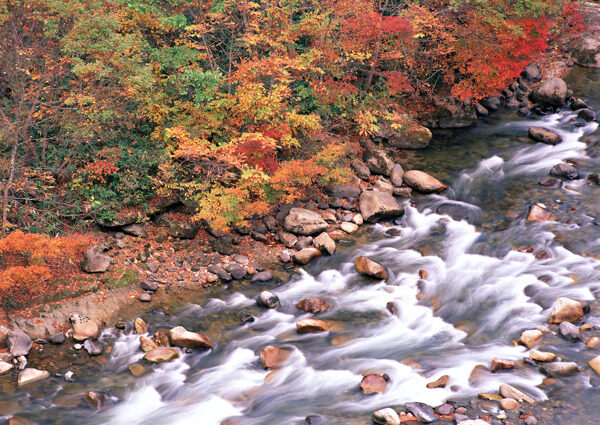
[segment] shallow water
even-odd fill
[[[215,348],[206,352],[183,352],[173,363],[149,366],[147,374],[135,379],[126,367],[142,359],[137,335],[108,328],[101,337],[113,351],[89,362],[84,352],[47,347],[41,361],[51,371],[64,373],[67,366],[76,372],[74,384],[57,377],[31,389],[14,390],[14,377],[0,378],[0,415],[19,413],[42,424],[218,424],[229,418],[232,425],[300,424],[308,414],[319,414],[330,424],[366,424],[374,410],[417,400],[436,406],[448,399],[465,400],[481,392],[497,392],[500,382],[518,386],[547,406],[557,406],[551,424],[596,423],[600,408],[589,403],[597,397],[595,378],[590,370],[550,383],[534,368],[525,366],[506,373],[482,372],[469,378],[475,365],[489,365],[493,357],[521,360],[528,350],[510,343],[524,330],[545,324],[552,303],[559,295],[592,301],[600,288],[600,242],[598,187],[583,179],[564,183],[558,190],[545,189],[536,183],[560,160],[574,160],[582,174],[599,171],[598,147],[585,145],[582,138],[597,131],[597,123],[580,124],[571,111],[526,120],[510,113],[497,114],[467,130],[438,133],[430,149],[409,154],[407,161],[451,184],[445,194],[413,197],[398,228],[400,236],[389,236],[390,223],[362,228],[353,243],[340,244],[335,256],[315,261],[280,286],[269,288],[280,296],[281,307],[276,310],[259,310],[254,300],[263,287],[244,285],[215,289],[210,295],[193,293],[179,303],[152,309],[143,316],[154,329],[179,325],[208,335]],[[293,305],[307,296],[325,297],[334,307],[317,317],[332,322],[332,332],[298,335],[294,323],[308,316]],[[577,69],[569,77],[576,94],[600,108],[600,72]],[[546,335],[542,349],[555,352],[583,366],[599,352]],[[356,274],[352,263],[358,255],[365,255],[387,266],[390,277],[387,283],[371,281]],[[560,132],[564,141],[555,147],[519,140],[531,125],[542,125]],[[282,367],[273,372],[262,369],[258,354],[268,344],[292,351]],[[365,396],[357,390],[363,374],[386,373],[391,379],[384,394]],[[62,408],[69,397],[80,397],[88,389],[108,394],[107,407],[95,413],[82,402]],[[528,206],[541,201],[558,217],[554,223],[534,224],[525,222]],[[426,384],[446,374],[451,377],[447,388],[427,389]],[[385,307],[392,300],[400,306],[400,317],[392,316]],[[254,315],[255,322],[242,325],[239,315],[242,310]],[[586,321],[600,326],[595,303]],[[420,280],[418,270],[427,270],[428,277]],[[455,205],[452,218],[442,213]],[[515,249],[533,247],[530,253]]]

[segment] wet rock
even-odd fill
[[[7,347],[11,355],[15,357],[22,356],[26,356],[31,348],[33,343],[31,338],[26,334],[18,329],[14,331],[9,331],[6,339]]]
[[[73,331],[73,339],[80,342],[90,338],[94,339],[98,337],[99,333],[99,328],[97,322],[87,317],[82,316],[78,314],[73,314],[70,318],[71,323]]]
[[[33,368],[25,368],[19,373],[17,385],[20,387],[29,384],[43,380],[50,378],[50,373],[48,371],[40,370]]]
[[[359,385],[361,391],[365,394],[370,394],[383,393],[387,386],[387,382],[383,376],[378,374],[369,374],[364,376]]]
[[[595,357],[588,362],[588,364],[596,373],[596,374],[600,375],[600,356],[596,356],[598,357]]]
[[[502,409],[507,410],[515,410],[519,409],[520,405],[516,400],[509,398],[505,398],[500,401],[500,405]]]
[[[324,187],[324,189],[328,196],[340,198],[355,198],[359,196],[361,192],[359,188],[350,184],[337,184],[335,185],[328,185]]]
[[[572,362],[552,362],[550,363],[546,363],[540,366],[540,371],[541,371],[548,376],[552,377],[563,376],[568,376],[579,372],[579,369],[576,363]]]
[[[325,425],[325,421],[324,420],[321,416],[315,415],[310,415],[305,418],[305,423],[308,425]]]
[[[147,371],[145,367],[139,363],[133,363],[129,365],[128,364],[128,369],[131,374],[136,377],[138,377],[142,376],[147,373]]]
[[[358,229],[358,225],[354,224],[356,223],[348,222],[344,222],[340,224],[340,229],[349,234],[355,233]]]
[[[444,375],[442,376],[436,380],[428,383],[427,385],[426,383],[426,387],[430,389],[441,388],[445,388],[448,383],[449,379],[449,375]]]
[[[315,333],[328,331],[330,327],[326,322],[321,320],[315,319],[303,319],[296,323],[297,332],[302,334],[307,333]]]
[[[562,141],[562,137],[558,134],[550,130],[546,129],[542,127],[529,127],[529,135],[534,141],[546,144],[552,145],[556,145]]]
[[[138,317],[133,321],[133,327],[136,334],[143,334],[147,333],[148,328],[147,324],[142,318]]]
[[[424,172],[417,170],[411,170],[406,172],[404,176],[404,181],[406,185],[422,193],[437,193],[441,192],[447,188],[447,186],[435,178]]]
[[[377,411],[373,413],[372,419],[375,424],[382,425],[400,425],[400,419],[397,413],[391,408],[385,408]]]
[[[512,369],[516,366],[516,362],[515,361],[507,360],[503,359],[493,358],[491,364],[490,371],[495,372],[502,370],[507,370]]]
[[[574,62],[581,66],[596,68],[600,68],[600,35],[595,34],[583,38],[573,49],[572,54]]]
[[[542,332],[536,329],[537,330],[527,330],[522,333],[519,339],[519,342],[529,348],[535,346],[542,338]]]
[[[386,271],[384,267],[380,264],[364,256],[359,256],[361,257],[356,258],[354,265],[357,272],[363,275],[368,276],[373,278],[385,280],[388,276]]]
[[[157,289],[158,291],[159,286],[158,282],[150,280],[144,280],[140,281],[140,286],[143,290],[155,292]]]
[[[399,164],[395,164],[390,176],[391,183],[395,186],[400,187],[403,183],[404,171],[401,165]]]
[[[387,311],[388,310],[393,316],[400,317],[401,315],[401,311],[400,306],[395,302],[391,301],[386,304]]]
[[[87,391],[84,395],[84,399],[88,405],[92,408],[96,410],[100,410],[104,404],[105,398],[104,394],[93,391]]]
[[[436,420],[437,418],[434,413],[433,408],[428,405],[424,403],[415,402],[413,403],[406,403],[405,408],[410,412],[417,418],[419,422],[424,423],[430,423]]]
[[[298,240],[298,238],[294,235],[290,233],[282,231],[280,231],[279,234],[279,240],[288,248],[293,248],[296,244]]]
[[[556,217],[548,211],[544,205],[540,203],[535,203],[537,204],[531,206],[528,213],[527,217],[527,221],[533,222],[537,222],[539,223],[547,221],[553,221]]]
[[[122,227],[122,231],[125,233],[135,237],[143,238],[147,238],[148,236],[144,225],[137,223],[135,223]]]
[[[177,349],[169,347],[160,347],[148,352],[144,355],[144,359],[152,363],[157,363],[168,362],[173,360],[179,357],[179,352]]]
[[[273,346],[267,346],[261,350],[260,355],[260,359],[264,368],[267,369],[271,369],[275,368],[279,366],[288,358],[291,353],[289,350],[283,350],[277,347]]]
[[[139,297],[139,301],[144,302],[151,302],[152,298],[150,294],[146,293],[142,293]]]
[[[549,318],[549,323],[554,324],[558,324],[562,322],[574,322],[582,319],[584,314],[583,309],[580,303],[567,297],[561,297],[555,301],[552,307]]]
[[[534,349],[532,350],[531,350],[529,354],[530,358],[536,361],[541,362],[550,362],[554,360],[555,360],[556,356],[554,353],[541,351]]]
[[[307,312],[314,314],[320,313],[326,311],[331,307],[331,303],[325,299],[314,297],[309,297],[302,300],[296,304],[296,307],[301,310]]]
[[[319,214],[309,210],[301,208],[292,208],[285,219],[284,224],[286,231],[297,234],[304,235],[313,235],[322,232],[327,228],[327,224]]]
[[[267,282],[271,281],[273,279],[273,275],[272,272],[268,271],[263,271],[255,274],[254,275],[251,280],[252,283],[256,283]]]
[[[246,277],[247,273],[245,269],[238,264],[234,263],[231,263],[225,267],[226,271],[231,275],[233,279],[238,280],[244,279]]]
[[[158,346],[170,347],[169,331],[171,330],[164,328],[158,328],[154,333],[153,337],[155,342],[159,345]]]
[[[336,249],[336,245],[333,239],[329,235],[328,233],[324,232],[313,239],[313,245],[322,252],[329,255],[333,255]]]
[[[276,308],[280,303],[279,299],[276,294],[268,291],[262,291],[259,295],[257,302],[258,305],[266,308],[271,309]]]
[[[186,348],[209,349],[213,347],[209,339],[204,335],[186,330],[183,326],[178,326],[169,330],[169,340],[171,345]]]
[[[580,331],[578,327],[569,322],[562,322],[559,326],[559,333],[567,340],[571,342],[576,342],[581,340],[581,335]]]
[[[577,117],[582,120],[588,122],[596,120],[596,113],[592,110],[588,108],[583,109],[579,110]]]
[[[365,163],[358,159],[354,159],[351,163],[351,165],[356,174],[360,179],[364,180],[368,180],[370,176],[371,173],[369,169]]]
[[[443,203],[437,207],[436,212],[437,214],[450,216],[453,219],[457,221],[465,220],[472,224],[480,224],[480,219],[475,211],[463,205],[452,203]]]
[[[567,96],[567,85],[565,81],[559,78],[552,78],[543,82],[533,89],[531,95],[530,94],[532,101],[544,107],[559,107],[565,104]]]
[[[594,348],[600,345],[600,338],[598,337],[590,337],[585,343],[585,345],[589,348]]]
[[[489,111],[480,103],[477,103],[475,106],[475,110],[478,116],[486,117],[489,115]]]
[[[387,144],[396,148],[414,150],[426,148],[429,144],[433,135],[430,130],[420,125],[416,122],[406,115],[402,115],[399,119],[392,123],[385,121],[378,124],[379,129],[372,135],[373,142]]]
[[[526,402],[530,404],[534,404],[535,400],[531,397],[521,391],[510,385],[506,384],[501,384],[499,388],[500,394],[505,398],[511,398],[519,402]]]
[[[83,260],[81,264],[82,270],[88,273],[103,273],[107,271],[110,265],[111,261],[111,256],[104,254],[102,248],[98,246],[93,246],[83,253]]]
[[[525,67],[521,74],[523,78],[527,81],[532,82],[536,82],[541,80],[542,78],[542,73],[540,68],[537,64],[533,63],[531,63]]]
[[[155,341],[148,337],[141,335],[139,339],[141,349],[145,352],[149,352],[157,348],[158,348],[158,344]]]
[[[546,177],[542,179],[537,183],[541,186],[544,187],[551,189],[556,189],[560,188],[561,184],[561,181],[555,178],[550,177]]]
[[[320,250],[316,248],[305,248],[292,254],[292,258],[295,263],[302,265],[308,264],[312,260],[322,255]]]
[[[359,206],[360,212],[364,220],[368,222],[376,222],[381,219],[398,217],[404,214],[404,209],[392,195],[388,193],[376,191],[366,191],[361,194],[359,201]]]
[[[390,176],[395,164],[387,155],[384,151],[377,149],[366,149],[363,154],[363,160],[365,164],[369,169],[371,173],[384,175],[385,177]]]
[[[437,407],[436,406],[435,412],[440,415],[451,415],[453,414],[455,410],[453,406],[449,403],[445,403],[441,405]]]
[[[388,181],[384,179],[380,178],[374,183],[372,187],[373,191],[383,192],[386,193],[393,194],[394,188],[392,184]]]
[[[255,321],[255,318],[250,314],[246,312],[241,312],[239,316],[240,320],[243,324],[251,323]]]
[[[6,373],[11,370],[12,370],[13,367],[12,364],[8,363],[9,362],[0,361],[0,375],[2,375]]]
[[[570,180],[574,180],[580,178],[579,172],[573,165],[566,163],[560,163],[553,166],[550,171],[550,175],[563,178]]]
[[[84,343],[84,347],[90,356],[97,356],[102,354],[104,350],[104,345],[100,341],[92,339],[87,339]]]

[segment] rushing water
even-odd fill
[[[522,367],[508,373],[471,372],[476,365],[488,365],[493,358],[522,359],[528,350],[510,343],[524,330],[544,324],[553,301],[561,295],[591,301],[600,289],[600,244],[598,188],[584,179],[563,183],[560,189],[550,190],[536,184],[560,160],[574,160],[582,174],[598,171],[600,147],[584,144],[583,138],[597,130],[597,123],[579,123],[568,109],[552,115],[525,119],[508,113],[480,122],[471,129],[437,134],[429,150],[411,153],[407,161],[451,184],[445,194],[414,197],[399,225],[400,236],[390,236],[388,223],[362,228],[352,243],[340,244],[336,255],[315,261],[281,285],[270,289],[282,299],[278,310],[260,310],[253,301],[263,287],[241,285],[217,289],[209,295],[192,296],[168,312],[156,308],[143,315],[152,328],[180,325],[207,334],[215,347],[207,352],[192,351],[167,364],[147,366],[148,373],[135,379],[126,368],[142,358],[137,335],[108,328],[101,337],[113,351],[90,363],[83,352],[61,350],[59,361],[77,372],[73,383],[55,377],[29,390],[14,390],[14,383],[3,377],[0,395],[0,416],[20,413],[42,424],[189,424],[216,425],[231,417],[231,423],[249,425],[298,424],[309,414],[319,414],[331,424],[366,424],[373,410],[417,400],[436,406],[448,399],[467,399],[481,392],[497,392],[500,383],[514,384],[538,399],[557,409],[552,423],[571,424],[575,413],[565,403],[579,409],[576,423],[597,423],[598,407],[587,403],[597,397],[593,373],[588,370],[555,383],[542,383],[544,377],[533,367]],[[293,305],[307,296],[325,297],[334,307],[317,316],[334,324],[331,333],[297,335],[294,323],[308,316]],[[576,69],[569,78],[576,94],[600,108],[599,73]],[[583,365],[596,354],[581,344],[567,343],[555,336],[546,336],[544,348]],[[387,284],[368,280],[356,274],[352,261],[363,254],[387,266],[390,276]],[[555,147],[521,140],[530,125],[542,125],[560,133],[564,141]],[[292,351],[283,366],[274,372],[262,369],[258,354],[268,344]],[[365,396],[357,389],[363,374],[386,373],[391,379],[384,394]],[[557,222],[534,224],[524,221],[529,205],[543,201],[557,217]],[[78,401],[87,389],[108,394],[107,407],[95,413]],[[451,376],[447,388],[427,389],[426,384],[444,375]],[[400,317],[392,316],[385,307],[392,300],[400,306]],[[257,320],[242,325],[239,312],[250,312]],[[593,303],[590,324],[600,325]],[[533,247],[535,252],[522,252],[518,247]],[[420,280],[418,270],[426,270],[428,276]],[[48,347],[48,361],[57,349]]]

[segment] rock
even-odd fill
[[[546,363],[540,366],[540,370],[545,374],[550,377],[563,376],[568,376],[580,371],[576,363],[572,362],[552,362],[550,363]]]
[[[372,189],[375,191],[393,194],[394,188],[392,184],[386,180],[381,178],[380,178],[373,184]]]
[[[444,375],[442,376],[436,380],[428,383],[427,385],[426,383],[426,387],[430,389],[441,388],[445,388],[449,380],[449,376],[448,375]]]
[[[480,105],[481,105],[488,111],[497,111],[501,106],[501,101],[499,97],[495,96],[491,96],[483,99],[480,101]]]
[[[319,214],[309,210],[301,208],[292,208],[285,219],[284,224],[286,231],[297,234],[304,235],[313,235],[322,232],[327,228],[327,224]]]
[[[169,362],[179,357],[179,352],[177,349],[169,347],[160,347],[148,352],[144,355],[144,359],[150,362],[155,363]]]
[[[364,256],[359,256],[361,257],[356,258],[354,265],[357,272],[363,275],[368,276],[373,278],[385,280],[388,276],[386,271],[384,267],[378,263]]]
[[[311,236],[301,236],[296,244],[295,247],[297,250],[301,250],[310,247],[312,247],[313,237]]]
[[[263,217],[263,222],[264,224],[270,232],[276,232],[278,228],[278,223],[276,219],[276,218],[271,215],[266,215],[268,216]]]
[[[392,122],[385,121],[378,124],[378,130],[372,136],[373,141],[385,144],[401,149],[423,149],[428,146],[432,138],[432,134],[430,130],[422,126],[406,115],[401,115]]]
[[[536,361],[541,362],[549,362],[555,360],[556,356],[554,353],[549,352],[545,352],[534,349],[532,350],[531,350],[529,354],[530,358]]]
[[[340,198],[355,198],[359,196],[361,192],[359,188],[350,184],[337,184],[335,185],[328,185],[324,187],[324,189],[328,196]]]
[[[435,107],[434,112],[425,117],[425,124],[430,127],[447,128],[461,128],[473,125],[477,119],[475,108],[471,102],[463,102],[453,97],[449,96],[444,98],[438,98],[434,99],[435,103]]]
[[[274,293],[267,291],[262,291],[259,295],[259,296],[257,300],[257,304],[260,306],[271,309],[276,308],[280,303],[279,298]]]
[[[395,196],[402,197],[410,197],[412,194],[412,188],[406,187],[395,187],[393,191],[393,195]]]
[[[563,106],[567,98],[567,85],[565,81],[559,78],[552,78],[544,81],[532,90],[531,97],[532,101],[541,105],[544,107],[558,107]]]
[[[535,203],[537,204],[531,206],[526,219],[531,222],[537,222],[539,223],[547,221],[553,221],[556,217],[548,211],[544,205],[540,203]]]
[[[296,323],[297,332],[302,334],[307,333],[313,333],[324,332],[329,330],[329,325],[324,321],[316,319],[303,319]]]
[[[537,419],[536,418],[532,416],[528,416],[524,421],[525,425],[537,425],[538,423]]]
[[[550,175],[557,177],[566,178],[564,179],[572,180],[579,179],[580,177],[578,170],[572,165],[568,163],[560,163],[553,166],[550,171]]]
[[[218,253],[222,255],[232,255],[235,251],[233,244],[232,239],[226,238],[227,237],[222,237],[211,241],[211,245],[214,250]]]
[[[83,253],[83,260],[81,266],[82,270],[88,273],[103,273],[107,271],[110,265],[111,261],[111,257],[103,253],[102,247],[97,246],[93,246]]]
[[[528,131],[529,137],[531,137],[534,141],[539,142],[546,144],[552,145],[556,145],[562,141],[562,137],[558,134],[550,130],[546,129],[542,127],[530,127]]]
[[[268,271],[257,272],[252,278],[251,281],[252,283],[263,282],[268,282],[272,280],[273,276],[272,272]]]
[[[477,103],[475,106],[475,110],[478,116],[486,117],[489,115],[489,111],[480,103]]]
[[[436,406],[435,412],[440,415],[451,415],[453,414],[455,410],[453,406],[449,403],[445,403],[441,405],[437,407]]]
[[[169,332],[171,330],[164,328],[160,328],[156,329],[153,336],[154,340],[155,343],[159,346],[170,347]]]
[[[588,364],[596,373],[596,374],[600,375],[600,356],[596,356],[598,357],[595,357],[588,362]],[[1,371],[1,366],[0,369]]]
[[[352,222],[344,222],[340,224],[340,229],[349,234],[355,233],[358,229],[358,225]]]
[[[358,159],[354,159],[351,163],[351,165],[355,172],[358,177],[363,180],[369,180],[369,178],[371,173],[369,169],[365,163]]]
[[[387,382],[383,376],[378,374],[369,374],[364,376],[359,385],[360,388],[364,394],[368,394],[383,393],[387,386]]]
[[[476,211],[464,205],[459,204],[455,203],[443,203],[436,208],[436,213],[442,215],[447,215],[456,221],[466,220],[468,222],[472,224],[480,224],[480,218]]]
[[[525,67],[521,74],[526,81],[532,82],[536,82],[541,80],[542,78],[542,73],[540,68],[537,64],[533,63],[531,63]]]
[[[519,409],[520,405],[516,400],[509,398],[505,398],[500,401],[500,405],[502,409],[507,410],[515,410]]]
[[[371,173],[384,175],[385,177],[390,176],[395,164],[387,155],[384,151],[377,149],[366,149],[363,154],[363,160],[365,164],[369,169]]]
[[[155,292],[157,289],[158,291],[159,286],[158,282],[150,280],[144,280],[140,281],[140,286],[143,290]]]
[[[377,411],[373,413],[372,419],[375,424],[382,425],[400,425],[400,419],[397,413],[391,408],[385,408]]]
[[[13,367],[10,363],[2,361],[0,361],[0,375],[2,375],[6,373],[12,369]]]
[[[566,297],[561,297],[555,301],[552,307],[549,318],[549,323],[554,324],[558,324],[562,322],[574,322],[582,319],[584,314],[582,306],[579,302]]]
[[[134,319],[133,325],[135,333],[139,334],[143,334],[147,333],[147,329],[148,327],[146,323],[143,319],[138,317],[139,318]]]
[[[128,364],[128,369],[133,376],[138,377],[142,376],[147,373],[146,369],[142,364],[138,363],[133,363],[129,365]]]
[[[139,339],[141,349],[145,352],[149,352],[157,348],[158,348],[158,344],[153,340],[150,338],[146,336],[142,335]]]
[[[6,343],[8,348],[11,355],[15,357],[22,356],[26,356],[31,348],[33,343],[31,338],[26,334],[18,329],[14,331],[9,331],[7,336]]]
[[[437,193],[441,192],[447,188],[447,186],[435,178],[424,172],[416,170],[411,170],[406,172],[404,176],[404,180],[405,184],[414,189],[422,193]]]
[[[33,368],[25,368],[19,373],[17,386],[18,385],[19,387],[39,381],[47,379],[50,377],[50,373],[47,371],[40,370]]]
[[[164,226],[171,237],[179,239],[194,239],[198,232],[200,227],[200,225],[190,219],[182,220],[177,220],[168,215],[163,215],[159,218],[158,223]],[[208,232],[212,231],[214,237],[220,237],[221,233],[217,231],[214,231],[210,225],[205,225]]]
[[[246,277],[246,270],[238,264],[236,263],[232,263],[225,267],[225,268],[227,272],[231,275],[233,279],[237,280],[241,280]]]
[[[398,319],[401,315],[401,311],[400,307],[397,302],[391,301],[386,304],[386,308],[392,315],[398,317]]]
[[[103,353],[104,349],[103,345],[100,341],[92,339],[86,339],[84,343],[84,347],[90,356],[97,356]]]
[[[364,222],[364,220],[362,214],[357,214],[353,216],[352,221],[352,222],[358,226],[361,226]]]
[[[208,338],[204,335],[186,330],[183,326],[178,326],[169,330],[169,340],[171,345],[180,347],[189,348],[208,349],[212,348],[212,345]]]
[[[308,425],[325,425],[325,422],[321,416],[315,415],[309,415],[305,417],[305,423]],[[224,425],[226,424],[222,424],[220,425]]]
[[[562,322],[559,326],[559,333],[567,340],[571,342],[576,342],[581,340],[581,335],[580,331],[578,327],[569,322]]]
[[[87,391],[84,395],[84,399],[88,404],[92,408],[97,410],[101,409],[104,403],[105,398],[104,394],[93,391]]]
[[[510,385],[506,384],[501,384],[499,388],[500,394],[505,398],[511,398],[519,402],[526,402],[530,404],[534,404],[536,400]]]
[[[436,420],[437,418],[434,413],[433,408],[428,405],[424,403],[420,403],[414,402],[416,403],[406,403],[405,408],[409,411],[416,417],[419,422],[424,423],[430,423]]]
[[[596,34],[584,38],[576,45],[572,51],[572,55],[574,62],[581,66],[596,68],[600,68],[600,36]]]
[[[331,303],[325,299],[314,297],[309,297],[302,300],[296,304],[296,307],[301,310],[314,314],[320,313],[325,311],[331,308]]]
[[[149,272],[153,273],[157,273],[159,269],[159,264],[154,262],[150,263],[148,263],[147,268]]]
[[[336,245],[333,239],[325,231],[313,239],[313,245],[322,252],[331,255],[333,255],[336,249]]]
[[[359,207],[362,217],[369,222],[375,222],[381,219],[398,217],[404,215],[404,209],[391,194],[377,191],[364,191],[361,195],[359,201]]]
[[[283,350],[274,346],[267,346],[260,351],[260,357],[262,364],[265,369],[270,369],[275,368],[279,366],[288,358],[291,353],[289,350]]]
[[[73,338],[77,341],[81,342],[89,338],[94,339],[98,337],[99,333],[99,329],[98,325],[95,320],[93,320],[87,317],[84,317],[78,314],[74,314],[70,317],[70,321],[73,329]]]
[[[535,346],[542,338],[542,332],[536,329],[537,330],[527,330],[522,333],[519,339],[520,343],[528,348]]]
[[[395,164],[390,176],[390,180],[393,185],[397,187],[400,187],[403,183],[404,171],[401,165],[399,164]]]
[[[122,231],[125,233],[135,237],[143,238],[147,238],[149,236],[148,235],[144,226],[144,225],[138,223],[134,223],[134,224],[127,225],[123,227],[122,226]]]
[[[577,117],[582,120],[588,122],[590,122],[596,120],[596,113],[592,110],[588,108],[584,108],[584,109],[579,110]]]
[[[139,297],[139,301],[144,302],[151,302],[152,298],[150,294],[146,293],[142,293]]]
[[[561,181],[555,178],[549,177],[543,177],[538,183],[540,186],[551,189],[556,189],[560,188],[561,184]]]
[[[298,240],[298,238],[294,235],[293,234],[282,231],[280,231],[279,234],[279,240],[288,248],[293,248],[296,244]]]
[[[500,370],[505,370],[512,369],[516,366],[516,362],[509,360],[499,359],[497,358],[493,358],[491,364],[490,370],[493,372],[496,372]]]
[[[302,265],[308,264],[312,260],[322,255],[320,250],[316,248],[305,248],[292,254],[292,258],[295,263]]]

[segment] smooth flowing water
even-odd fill
[[[430,149],[410,154],[407,162],[451,184],[445,194],[414,197],[399,225],[381,224],[362,228],[356,238],[339,246],[335,256],[319,258],[279,286],[268,288],[280,296],[281,308],[266,311],[255,306],[255,298],[263,288],[247,284],[214,289],[209,295],[191,294],[174,307],[153,309],[143,316],[152,328],[181,325],[207,335],[213,342],[213,350],[185,352],[175,362],[147,366],[148,373],[136,379],[127,366],[142,359],[137,334],[108,328],[101,337],[113,350],[99,360],[90,361],[83,352],[61,350],[59,362],[68,363],[77,374],[72,384],[55,377],[31,389],[16,390],[7,378],[0,378],[0,416],[19,412],[41,424],[118,424],[218,425],[229,418],[231,423],[247,425],[298,424],[308,415],[319,414],[330,424],[366,424],[374,410],[416,400],[436,406],[447,400],[467,399],[481,392],[497,392],[500,383],[516,385],[553,410],[555,424],[596,423],[600,407],[590,401],[597,397],[595,378],[590,370],[550,383],[534,367],[522,367],[507,373],[471,372],[476,365],[489,365],[493,357],[521,360],[528,350],[512,343],[522,331],[544,324],[553,301],[560,296],[592,301],[600,288],[600,226],[600,187],[583,179],[563,182],[559,189],[546,189],[537,184],[561,160],[573,160],[582,174],[598,171],[600,147],[582,142],[584,137],[597,131],[597,123],[578,123],[575,113],[565,110],[549,116],[526,119],[505,112],[466,130],[438,133]],[[307,316],[293,305],[309,295],[329,299],[334,307],[317,316],[334,324],[330,333],[298,335],[294,323]],[[596,110],[600,109],[600,73],[581,69],[571,72],[569,84]],[[581,343],[568,343],[550,334],[542,348],[584,366],[596,353]],[[363,254],[385,265],[391,275],[387,283],[371,281],[357,275],[352,262]],[[288,359],[275,372],[262,369],[258,352],[268,344],[292,351]],[[562,134],[563,142],[555,146],[531,143],[522,139],[530,125],[542,125]],[[391,379],[384,394],[365,396],[357,388],[366,373],[388,374]],[[524,221],[529,206],[536,202],[544,202],[557,217],[556,221],[537,225]],[[87,389],[108,394],[107,406],[96,413],[78,401]],[[446,388],[428,389],[425,385],[445,374],[451,377]],[[244,310],[257,318],[253,323],[242,324],[238,316]],[[385,307],[392,300],[400,306],[399,318],[390,314]],[[600,326],[595,302],[586,322]],[[388,234],[391,227],[401,230],[398,236]],[[419,270],[427,271],[427,278],[419,278]],[[49,347],[47,362],[55,355]]]

